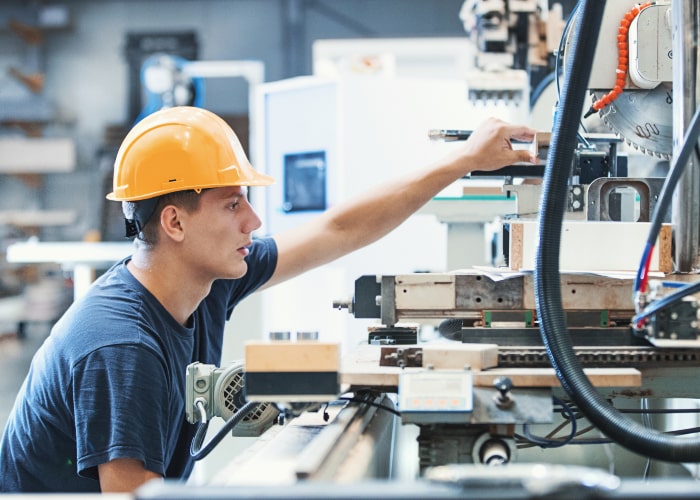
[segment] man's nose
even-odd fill
[[[248,206],[249,209],[246,215],[245,232],[250,233],[258,229],[263,225],[261,220],[253,208],[249,204]]]

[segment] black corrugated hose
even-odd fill
[[[581,117],[594,55],[593,41],[597,40],[605,4],[605,0],[582,0],[579,6],[576,26],[571,46],[572,57],[568,58],[564,84],[554,126],[552,141],[548,157],[540,209],[539,236],[535,273],[536,302],[541,335],[550,360],[563,387],[585,416],[609,438],[633,452],[655,459],[672,462],[700,462],[700,439],[673,436],[648,428],[621,414],[605,400],[589,381],[575,355],[568,333],[562,302],[559,271],[559,258],[562,220],[565,208],[567,187],[577,141],[576,135]]]

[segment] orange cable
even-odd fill
[[[629,60],[628,34],[631,23],[638,16],[641,11],[656,3],[649,1],[642,4],[638,4],[627,12],[621,21],[618,30],[617,38],[618,56],[618,65],[616,69],[616,81],[614,87],[605,95],[594,103],[585,114],[583,118],[586,118],[610,104],[621,94],[625,86]]]

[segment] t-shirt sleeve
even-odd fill
[[[227,316],[229,318],[234,308],[239,302],[265,284],[272,276],[276,268],[278,255],[275,241],[271,238],[260,238],[254,240],[251,246],[249,255],[246,258],[248,269],[246,273],[242,278],[235,280],[228,280],[228,284],[231,288],[229,302],[227,306]]]
[[[273,238],[262,238],[254,240],[249,255],[246,260],[248,264],[247,280],[248,284],[245,290],[247,294],[251,293],[264,284],[270,279],[276,268],[278,255],[276,244]]]
[[[100,348],[81,360],[75,368],[72,384],[78,474],[98,479],[97,466],[115,459],[128,458],[141,460],[149,471],[164,475],[166,459],[165,454],[168,431],[167,427],[173,419],[169,412],[168,396],[172,389],[164,385],[169,378],[162,363],[152,351],[132,345],[118,345]]]

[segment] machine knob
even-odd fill
[[[338,309],[339,310],[343,309],[347,309],[348,312],[352,314],[353,312],[353,302],[352,300],[342,299],[335,299],[337,300],[333,300],[332,305],[334,309]]]
[[[505,409],[510,407],[513,405],[514,401],[511,396],[511,392],[513,385],[512,380],[508,377],[498,377],[493,384],[496,389],[499,393],[494,397],[497,406],[501,409]]]
[[[508,377],[498,377],[494,382],[494,386],[499,392],[503,396],[510,392],[513,386],[512,380]]]

